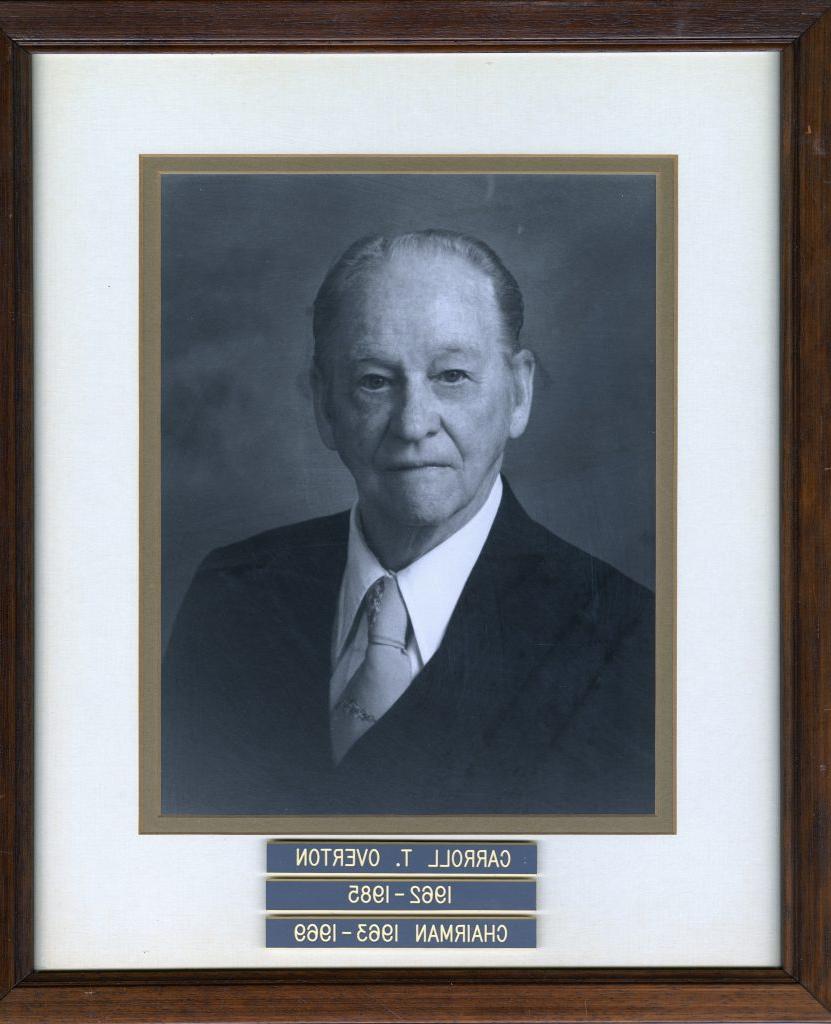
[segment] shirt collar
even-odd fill
[[[426,663],[436,652],[466,582],[479,556],[491,529],[501,500],[503,489],[501,478],[497,476],[487,499],[471,520],[443,542],[397,573],[391,573],[382,566],[367,544],[360,526],[357,504],[351,509],[347,562],[341,589],[338,618],[336,623],[334,653],[336,657],[342,652],[367,590],[380,576],[395,576],[409,615],[422,663]]]

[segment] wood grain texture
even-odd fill
[[[782,965],[792,975],[796,959],[794,906],[796,902],[797,882],[796,854],[799,832],[796,822],[796,775],[798,666],[797,662],[796,623],[798,597],[795,583],[799,566],[797,548],[797,488],[796,455],[798,448],[797,398],[798,344],[796,255],[798,242],[797,225],[798,197],[795,159],[798,128],[796,65],[798,47],[798,43],[783,52],[781,71],[781,143],[780,164],[781,186],[780,221],[781,268],[781,342],[780,393],[781,427],[780,476],[780,565],[781,745]]]
[[[797,1022],[830,1021],[831,1017],[798,983],[767,985],[662,985],[658,984],[600,985],[453,984],[449,983],[356,985],[324,984],[310,980],[303,984],[226,986],[202,985],[124,987],[18,987],[0,1003],[0,1022],[64,1024],[91,1021],[124,1024],[174,1021],[178,1024],[228,1024],[240,1022],[370,1022],[428,1024],[435,1022],[583,1022],[744,1021]]]
[[[199,982],[206,985],[301,984],[313,979],[316,984],[365,985],[392,984],[424,984],[435,982],[446,985],[512,983],[554,985],[612,984],[616,985],[643,984],[714,986],[793,984],[792,976],[780,968],[539,968],[363,968],[336,969],[321,967],[312,972],[302,968],[233,970],[213,969],[199,971]],[[162,986],[191,984],[194,972],[185,970],[112,970],[108,971],[36,971],[21,984],[37,986],[87,987],[149,985]]]
[[[29,74],[29,56],[5,37],[0,37],[0,389],[0,595],[0,839],[0,992],[4,992],[32,970],[33,779],[32,775],[33,619],[33,467],[31,209]]]
[[[794,972],[822,1002],[831,1003],[831,749],[831,77],[831,16],[827,15],[803,36],[798,46],[797,77],[798,92],[796,170],[798,213],[797,218],[795,315],[798,346],[795,375],[796,445],[796,563],[792,605],[795,622],[796,666],[795,821],[798,833],[794,854]]]
[[[831,1004],[831,585],[831,167],[831,33],[830,0],[731,0],[585,0],[435,0],[398,3],[367,0],[118,2],[0,2],[0,149],[0,431],[3,475],[0,496],[0,900],[0,992],[17,985],[0,1003],[0,1022],[277,1021],[831,1021],[821,1003]],[[783,970],[681,969],[530,971],[473,971],[316,971],[30,972],[32,957],[32,446],[31,248],[29,50],[45,49],[237,50],[242,49],[522,49],[767,46],[793,42],[783,53],[782,152],[782,293],[783,931]]]
[[[164,2],[160,0],[68,0],[6,0],[0,3],[0,25],[16,42],[28,46],[70,48],[193,48],[207,43],[236,50],[284,48],[320,49],[518,48],[672,46],[687,44],[766,46],[789,43],[803,33],[828,7],[827,0],[711,0],[464,0],[409,0],[405,3],[376,0],[247,0]]]

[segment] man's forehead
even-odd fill
[[[511,345],[490,275],[462,255],[440,251],[405,250],[391,253],[356,275],[349,290],[342,296],[332,350],[347,361],[400,359],[406,351],[420,362],[429,362],[442,355],[482,353],[493,345]]]
[[[355,286],[343,311],[346,315],[345,327],[380,333],[409,329],[418,331],[435,329],[464,337],[476,324],[478,331],[501,332],[502,320],[492,280],[482,271],[458,255],[438,253],[404,253],[394,255],[367,270]]]
[[[429,346],[421,354],[430,359],[453,357],[481,358],[483,345],[463,340],[434,338]],[[368,334],[356,337],[352,344],[345,347],[346,358],[351,362],[382,362],[388,359],[390,351],[384,344],[384,340]]]
[[[405,250],[395,251],[367,268],[356,283],[359,295],[365,298],[377,298],[383,300],[384,296],[394,292],[399,299],[409,293],[421,297],[425,294],[443,295],[449,300],[481,302],[495,301],[495,292],[492,280],[486,272],[459,253],[431,250]]]

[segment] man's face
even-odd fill
[[[511,353],[489,277],[462,258],[450,253],[398,252],[373,271],[361,292],[346,302],[340,317],[341,334],[330,339],[326,378],[316,380],[315,393],[318,422],[324,442],[338,453],[355,478],[362,508],[403,527],[435,526],[452,520],[461,525],[483,502],[499,470],[507,438],[520,436],[527,422],[532,395],[533,359],[529,352]]]

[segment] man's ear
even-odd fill
[[[333,428],[329,411],[329,385],[319,369],[315,366],[311,372],[310,377],[313,395],[315,417],[318,430],[324,445],[331,450],[336,450]]]
[[[533,397],[533,386],[535,366],[535,358],[531,350],[523,349],[511,355],[510,359],[514,390],[514,407],[511,415],[509,437],[516,438],[522,435],[526,428],[530,414]]]

